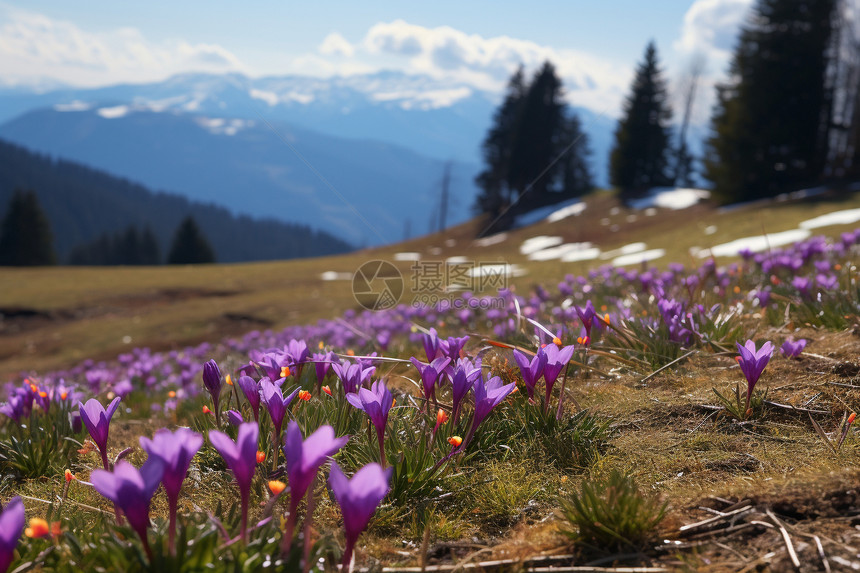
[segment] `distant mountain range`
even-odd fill
[[[219,262],[229,262],[282,259],[317,256],[347,252],[351,246],[330,234],[301,225],[283,223],[266,216],[254,218],[234,216],[227,209],[208,203],[194,202],[182,197],[165,193],[154,193],[139,185],[70,161],[58,161],[0,140],[0,220],[4,214],[15,189],[32,189],[36,191],[41,205],[49,220],[60,261],[65,262],[69,253],[74,247],[90,242],[104,234],[113,234],[135,224],[139,231],[148,225],[159,239],[162,256],[166,254],[176,228],[184,217],[192,215],[215,250]]]
[[[402,239],[406,218],[415,233],[424,232],[437,204],[444,163],[453,160],[452,192],[456,199],[447,218],[451,225],[468,219],[477,190],[473,178],[481,169],[480,146],[501,96],[461,84],[397,72],[379,73],[326,79],[297,76],[252,78],[239,74],[181,74],[161,82],[118,85],[92,89],[63,88],[39,93],[18,88],[0,88],[0,136],[39,151],[80,161],[151,186],[181,193],[189,198],[216,202],[238,213],[260,214],[328,229],[355,244],[376,244]],[[574,107],[590,140],[592,170],[598,185],[607,185],[607,162],[616,120]]]

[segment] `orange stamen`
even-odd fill
[[[451,436],[448,440],[449,444],[450,444],[455,447],[459,447],[462,443],[462,438],[459,436]]]

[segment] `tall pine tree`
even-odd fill
[[[16,190],[12,196],[0,228],[0,266],[35,266],[56,264],[56,257],[53,244],[53,237],[48,220],[41,207],[35,191]]]
[[[827,161],[833,92],[827,75],[832,62],[831,39],[838,1],[834,0],[758,0],[748,21],[743,27],[730,69],[729,80],[717,88],[717,101],[712,119],[712,137],[708,140],[705,159],[706,177],[713,182],[717,197],[725,203],[772,196],[790,190],[816,184],[822,179]]]
[[[672,112],[669,105],[667,87],[660,68],[655,44],[651,41],[646,48],[644,59],[637,69],[630,93],[625,102],[622,117],[615,131],[615,143],[610,156],[610,182],[619,189],[621,198],[625,200],[638,196],[650,188],[670,184],[672,179],[669,175],[669,165],[671,133],[670,124]]]
[[[215,262],[215,254],[209,242],[202,233],[192,216],[187,216],[179,225],[174,236],[167,260],[167,264],[188,264],[211,263]]]
[[[564,101],[563,87],[551,63],[546,62],[527,86],[524,81],[522,68],[511,77],[506,98],[494,116],[494,122],[483,145],[486,168],[475,180],[482,190],[475,205],[478,211],[489,214],[495,223],[490,230],[499,230],[509,225],[516,214],[582,194],[592,189],[593,185],[585,158],[588,153],[586,138],[575,115],[569,112]]]

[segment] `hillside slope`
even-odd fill
[[[140,228],[149,225],[160,240],[162,253],[166,253],[174,231],[184,216],[193,215],[214,247],[220,263],[319,256],[345,252],[351,249],[350,245],[328,233],[312,229],[307,226],[276,221],[266,212],[263,217],[234,216],[225,208],[193,201],[173,194],[155,193],[140,185],[70,161],[56,160],[30,151],[22,147],[0,140],[0,216],[1,218],[15,189],[34,189],[51,223],[58,254],[62,262],[73,247],[92,240],[104,233],[113,233],[134,224]]]

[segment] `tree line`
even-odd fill
[[[694,159],[686,142],[692,107],[705,62],[695,57],[677,90],[681,97],[681,122],[677,132],[672,127],[673,111],[655,43],[649,42],[622,107],[609,160],[609,178],[623,202],[641,196],[654,187],[693,184],[698,162],[700,175],[712,184],[714,198],[723,203],[746,201],[860,176],[860,43],[854,33],[854,19],[847,0],[757,0],[740,31],[726,80],[719,82],[703,157]],[[510,79],[507,93],[496,113],[483,144],[484,171],[475,179],[481,190],[474,208],[492,222],[485,233],[508,227],[518,213],[589,192],[593,185],[586,165],[587,141],[574,114],[566,108],[561,83],[548,62],[527,82],[521,67]]]
[[[205,238],[219,262],[231,262],[284,259],[326,255],[346,252],[354,248],[346,242],[322,230],[313,229],[306,225],[232,214],[226,208],[191,201],[181,196],[152,191],[140,185],[70,161],[58,160],[0,140],[0,219],[7,217],[16,191],[33,190],[52,233],[56,261],[65,264],[71,262],[82,264],[148,264],[134,261],[153,260],[153,236],[156,241],[159,261],[166,262],[171,252],[173,238],[185,219],[191,217],[198,231]],[[0,254],[8,256],[4,248]]]
[[[140,232],[134,225],[114,234],[104,233],[94,241],[79,245],[72,249],[67,262],[71,265],[133,265],[187,264],[214,263],[216,259],[213,249],[192,217],[188,215],[180,224],[174,234],[166,261],[162,259],[157,239],[151,229],[147,226]],[[0,266],[40,266],[57,264],[58,260],[54,246],[54,235],[36,193],[32,190],[15,190],[0,225]]]

